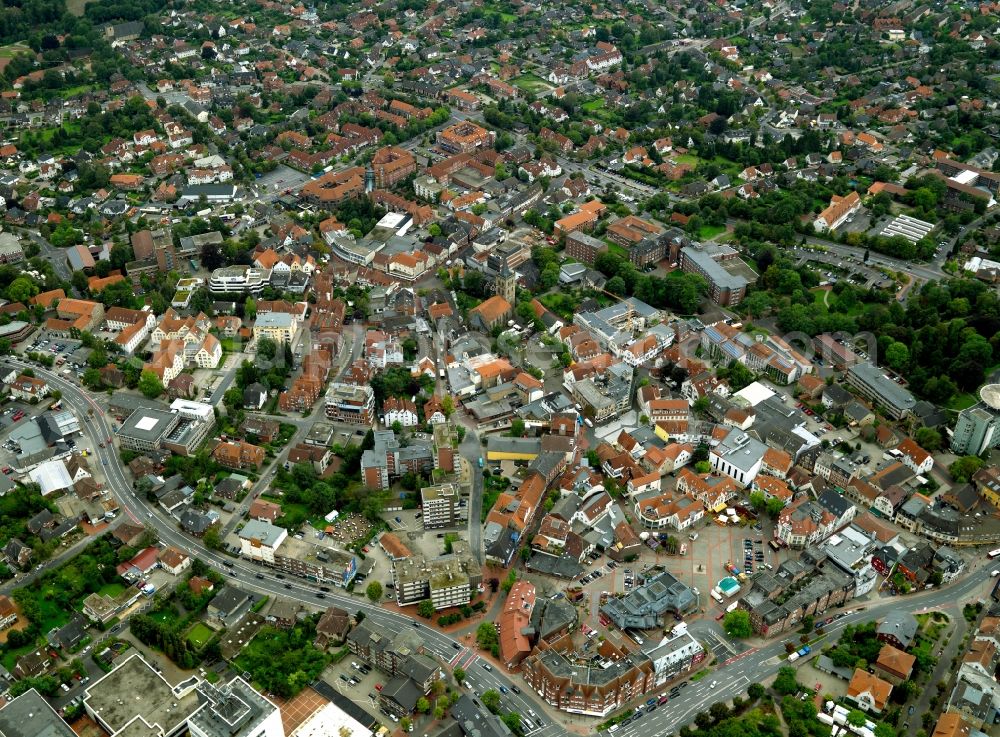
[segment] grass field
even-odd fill
[[[679,164],[688,164],[696,166],[702,161],[698,156],[691,154],[680,154],[682,155],[671,156],[671,158]]]
[[[26,53],[30,54],[33,53],[30,47],[22,43],[15,43],[4,46],[0,46],[0,58],[11,58],[20,53]]]
[[[173,608],[163,608],[149,614],[149,617],[163,624],[171,623],[177,620],[180,614]]]
[[[121,583],[117,582],[111,582],[102,586],[98,593],[113,599],[120,595],[125,590],[125,586]]]
[[[521,76],[513,80],[512,84],[516,87],[530,93],[535,93],[552,89],[552,85],[536,75],[529,73]]]
[[[699,228],[698,235],[699,239],[703,241],[711,239],[725,232],[727,227],[723,226],[715,226],[705,225]]]
[[[978,399],[975,395],[966,392],[958,394],[952,397],[946,405],[947,408],[951,410],[960,411],[970,407],[977,403]]]
[[[212,637],[214,633],[208,626],[201,622],[196,622],[187,633],[187,639],[197,651],[205,646]]]
[[[66,7],[68,12],[76,17],[80,17],[84,14],[84,10],[89,0],[66,0]]]
[[[581,106],[584,111],[592,113],[605,109],[605,100],[602,98],[598,98],[582,104]]]

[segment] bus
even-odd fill
[[[1000,548],[992,550],[988,554],[988,558],[993,559],[1000,557]]]

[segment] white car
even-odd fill
[[[993,570],[992,572],[991,570],[990,576],[993,577],[1000,576],[1000,570]]]
[[[713,680],[710,684],[710,688],[712,689],[716,688],[718,682]]]

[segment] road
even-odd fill
[[[397,631],[402,627],[416,627],[421,628],[425,646],[430,652],[446,661],[461,662],[466,671],[478,674],[474,680],[481,688],[510,689],[515,684],[497,668],[485,669],[483,660],[451,637],[417,623],[409,617],[382,609],[369,603],[362,597],[355,597],[337,592],[323,593],[317,586],[301,581],[283,581],[274,577],[269,569],[204,548],[203,543],[180,532],[173,520],[135,494],[120,463],[113,442],[103,449],[94,443],[96,461],[100,461],[109,488],[118,500],[122,513],[137,523],[155,527],[162,543],[174,546],[198,557],[221,573],[241,580],[241,586],[259,591],[269,596],[280,596],[314,608],[323,608],[331,604],[341,606],[352,612],[362,611],[368,619],[386,631]],[[95,437],[113,437],[113,430],[99,405],[73,384],[46,370],[33,367],[37,376],[44,378],[62,392],[63,401],[84,419],[84,433]],[[527,694],[508,693],[504,698],[504,709],[526,714],[530,708],[538,714],[543,726],[530,734],[545,736],[565,733],[562,727],[546,716],[542,707]],[[12,356],[3,363],[22,370],[28,364]],[[87,418],[87,410],[93,408],[95,415]]]
[[[57,276],[70,283],[72,275],[72,271],[69,267],[66,255],[66,250],[58,248],[53,245],[44,238],[37,231],[27,230],[27,235],[40,249],[40,254],[44,259],[52,264]]]
[[[265,568],[206,549],[200,540],[190,538],[178,530],[173,519],[163,516],[143,499],[136,496],[116,455],[113,443],[104,449],[94,442],[96,460],[101,461],[109,489],[115,494],[122,509],[132,520],[155,527],[163,543],[176,546],[198,557],[223,574],[243,580],[241,585],[271,596],[281,596],[315,608],[335,604],[351,611],[361,611],[374,623],[389,632],[408,626],[421,628],[427,650],[453,665],[460,664],[471,677],[470,686],[477,692],[490,688],[513,688],[512,680],[497,668],[485,669],[485,661],[446,634],[424,626],[404,615],[384,610],[362,599],[337,592],[324,593],[306,582],[278,580]],[[773,675],[784,663],[784,639],[777,639],[760,648],[744,652],[735,663],[724,663],[712,673],[696,682],[690,682],[678,698],[616,732],[617,737],[636,737],[653,734],[669,734],[692,719],[711,702],[727,700],[745,692],[750,682],[759,682]],[[36,373],[62,392],[63,400],[84,419],[85,433],[95,437],[112,437],[113,431],[100,407],[75,385],[46,370],[35,368]],[[906,597],[906,607],[914,611],[919,606],[934,608],[952,604],[976,593],[989,581],[988,568],[980,568],[953,585]],[[531,695],[507,693],[504,697],[504,708],[526,715],[533,709],[542,723],[531,733],[544,737],[570,735],[564,726],[551,719]],[[894,597],[867,605],[865,609],[845,616],[826,628],[827,639],[832,639],[846,625],[876,618],[901,604]],[[691,623],[693,633],[701,638],[718,627],[715,621],[699,620]],[[3,363],[20,369],[28,365],[17,358],[8,358]],[[95,409],[94,417],[86,417],[89,408]]]

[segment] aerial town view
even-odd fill
[[[0,6],[0,737],[841,737],[1000,737],[1000,3],[932,0],[612,0],[600,4],[570,0],[4,0]]]

